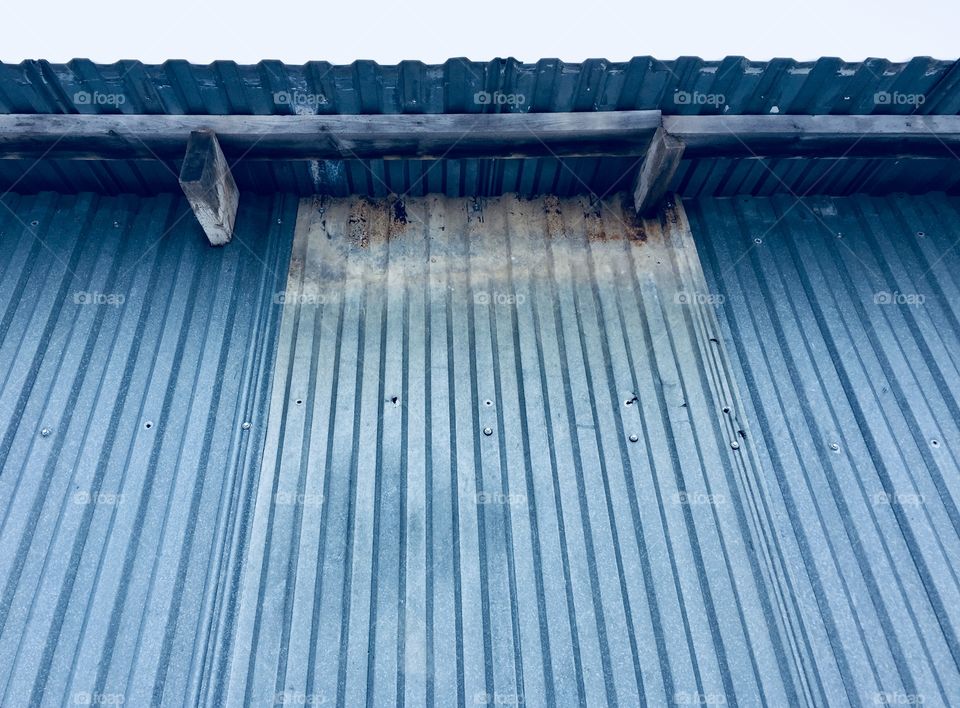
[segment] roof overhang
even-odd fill
[[[229,241],[233,216],[224,213],[212,221],[208,213],[220,213],[227,202],[235,214],[237,186],[229,165],[240,160],[387,160],[498,159],[635,157],[634,197],[637,211],[654,212],[670,187],[682,158],[766,158],[775,157],[844,158],[851,156],[892,159],[956,156],[960,148],[960,116],[800,116],[778,115],[748,116],[664,116],[660,110],[606,112],[330,116],[322,115],[278,116],[64,115],[0,115],[0,156],[8,159],[115,160],[144,159],[183,160],[180,181],[214,244]],[[197,177],[182,177],[191,165],[213,164],[201,189]],[[191,161],[187,143],[191,136],[208,136]],[[216,204],[205,204],[203,194],[216,195]],[[215,222],[215,235],[205,226]]]

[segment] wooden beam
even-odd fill
[[[180,184],[198,220],[212,245],[224,245],[232,239],[239,199],[238,190],[229,166],[215,134],[211,131],[195,131],[190,133],[179,179]]]
[[[634,188],[634,202],[637,212],[649,216],[658,206],[668,189],[682,158],[684,151],[684,145],[661,128],[657,130],[639,169]]]
[[[881,115],[733,115],[729,116],[663,116],[663,128],[684,144],[686,157],[774,157],[797,156],[820,157],[948,157],[960,154],[960,116],[950,115],[899,116]]]
[[[644,154],[655,131],[660,127],[685,145],[687,157],[813,156],[928,157],[960,153],[960,115],[897,116],[835,116],[749,115],[661,116],[660,111],[617,111],[609,112],[471,114],[238,116],[23,114],[0,115],[0,158],[117,159],[181,159],[189,133],[200,130],[215,131],[227,159],[268,160],[459,158],[477,157],[624,156]]]
[[[362,158],[405,159],[461,158],[478,157],[624,156],[642,154],[661,121],[660,111],[621,111],[613,112],[392,115],[301,115],[275,116],[221,115],[0,115],[0,157],[13,158],[104,159],[151,159],[176,160],[182,158],[190,132],[205,130],[215,132],[225,155],[232,160],[302,160]]]

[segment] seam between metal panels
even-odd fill
[[[739,478],[742,496],[749,511],[750,524],[762,554],[762,571],[774,591],[778,622],[789,644],[788,649],[792,667],[806,703],[813,706],[825,697],[815,696],[808,674],[808,648],[803,637],[802,620],[793,599],[793,591],[787,583],[777,539],[776,525],[767,508],[765,475],[756,449],[737,381],[728,357],[702,265],[682,200],[675,197],[671,200],[673,205],[664,215],[667,229],[678,254],[677,263],[685,287],[696,305],[690,309],[706,377],[710,380],[715,399],[721,406],[722,427],[727,433]]]
[[[256,290],[256,301],[270,302],[271,306],[260,308],[243,369],[241,397],[246,408],[237,412],[243,423],[234,436],[235,457],[230,463],[237,471],[231,478],[228,510],[218,528],[215,539],[217,567],[206,590],[205,603],[209,605],[209,620],[202,630],[207,637],[200,657],[194,656],[187,698],[199,704],[202,695],[209,700],[211,687],[209,682],[217,664],[228,653],[232,635],[232,607],[247,541],[250,498],[260,472],[267,422],[268,404],[273,383],[273,370],[279,345],[280,313],[277,304],[277,286],[286,280],[292,239],[292,230],[282,226],[295,221],[297,199],[292,195],[280,195],[273,203],[269,217],[269,249]],[[239,235],[232,248],[247,248]],[[241,432],[246,425],[255,432],[251,435]]]

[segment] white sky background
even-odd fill
[[[619,61],[647,53],[663,60],[693,54],[710,60],[740,54],[757,61],[782,56],[805,60],[834,55],[852,62],[875,56],[900,61],[919,55],[953,60],[960,55],[960,0],[808,0],[801,2],[762,0],[570,2],[524,3],[519,0],[422,0],[368,3],[351,0],[282,2],[278,0],[156,0],[141,2],[114,0],[36,0],[5,7],[0,22],[0,62],[42,59],[58,62],[84,57],[102,63],[131,58],[154,64],[173,58],[199,63],[228,58],[244,64],[270,58],[298,64],[312,59],[341,63],[368,58],[385,64],[412,58],[435,64],[453,56],[481,60],[511,56],[526,62],[555,57],[571,62],[596,57]]]

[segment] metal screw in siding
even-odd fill
[[[247,421],[246,421],[242,423],[241,428],[244,430],[249,430],[251,427],[251,423]]]
[[[483,434],[486,436],[490,436],[494,433],[493,432],[492,428],[486,426],[483,430]]]
[[[838,443],[834,442],[833,441],[830,445],[830,449],[834,451],[838,451],[840,447]]]
[[[44,427],[40,432],[41,436],[46,437],[50,435],[52,431],[51,430],[51,429]]]
[[[630,443],[631,442],[638,442],[639,438],[639,436],[638,435],[634,433],[629,436]]]
[[[740,446],[739,442],[734,440],[730,444],[731,448],[735,450],[739,450]]]

